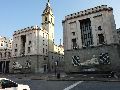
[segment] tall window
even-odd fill
[[[30,53],[30,47],[28,47],[28,53]]]
[[[29,45],[31,45],[31,41],[29,41]]]
[[[2,53],[0,53],[0,57],[2,58]]]
[[[52,19],[51,17],[51,21],[52,23]]]
[[[54,59],[53,55],[52,58],[53,59]]]
[[[5,58],[6,56],[6,51],[4,54]]]
[[[3,43],[1,43],[1,46],[3,46]]]
[[[43,39],[44,37],[44,32],[43,34]]]
[[[45,43],[43,39],[43,41],[43,46]]]
[[[44,47],[43,49],[43,54],[44,52]]]
[[[98,34],[99,40],[99,44],[104,44],[104,38],[103,34]]]
[[[88,18],[86,19],[80,20],[80,27],[81,33],[82,45],[88,47],[93,44],[92,31],[91,25],[91,21],[90,18]]]
[[[9,51],[8,53],[8,57],[11,57],[11,53]]]
[[[77,46],[76,39],[77,38],[73,39],[72,40],[73,49],[77,49]]]
[[[47,17],[45,17],[45,21],[47,21]]]

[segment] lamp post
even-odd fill
[[[54,62],[55,66],[55,75],[56,77],[57,68],[56,70],[57,66],[57,62],[56,61]]]
[[[38,74],[39,69],[39,55],[38,57],[39,51],[39,31],[36,27],[37,31],[37,42],[36,40],[37,46],[37,62],[36,69],[37,67],[36,71]]]

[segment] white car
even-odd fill
[[[29,86],[28,85],[18,84],[8,79],[4,78],[0,78],[0,90],[30,90]]]

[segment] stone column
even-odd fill
[[[80,23],[77,19],[76,24],[77,25],[76,29],[77,39],[78,37],[77,42],[78,46],[79,44],[79,48],[82,48],[82,43],[81,34]]]

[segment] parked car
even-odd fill
[[[30,90],[30,87],[27,85],[19,84],[11,80],[4,78],[0,78],[0,90]]]

